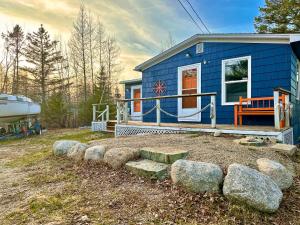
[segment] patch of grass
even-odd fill
[[[31,174],[28,178],[28,182],[33,185],[33,186],[38,187],[42,185],[53,183],[56,183],[65,181],[69,182],[73,182],[76,180],[77,176],[71,172],[67,172],[63,173],[47,174],[43,173]]]
[[[50,197],[44,196],[39,198],[35,198],[30,201],[29,205],[31,212],[35,214],[40,213],[44,213],[48,214],[53,212],[54,211],[60,210],[62,209],[64,205],[64,201],[62,197],[59,195],[55,196],[48,196]]]
[[[12,168],[22,167],[26,167],[34,165],[50,156],[52,154],[50,149],[46,149],[36,152],[32,152],[28,153],[16,158],[13,160],[6,163],[5,166]]]
[[[82,142],[86,142],[99,139],[112,138],[114,135],[110,133],[97,132],[93,132],[89,130],[80,130],[80,131],[75,133],[69,134],[67,133],[62,135],[58,137],[58,140],[66,139],[71,140],[76,140]]]
[[[18,209],[6,215],[5,220],[8,224],[29,224],[31,220],[43,222],[42,224],[46,222],[53,221],[54,218],[62,218],[66,216],[66,212],[70,211],[75,209],[77,201],[81,198],[78,196],[74,196],[57,194],[50,196],[40,196],[32,198],[24,209]]]

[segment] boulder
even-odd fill
[[[114,148],[107,151],[104,156],[104,162],[106,163],[113,168],[116,169],[120,168],[128,162],[133,160],[139,158],[140,154],[140,151],[136,149],[125,147],[122,147],[118,148]]]
[[[60,141],[56,141],[53,145],[53,151],[54,155],[63,155],[68,153],[73,146],[81,142],[77,141],[69,140],[58,140]]]
[[[282,190],[285,189],[289,188],[292,185],[293,181],[293,177],[291,173],[281,164],[275,161],[270,160],[266,158],[261,158],[256,161],[258,166],[259,171],[267,175],[272,178],[275,182]]]
[[[294,145],[284,144],[276,144],[271,147],[271,148],[276,151],[287,155],[292,156],[294,155],[297,149],[298,148]]]
[[[75,145],[74,145],[70,150],[67,155],[69,157],[76,160],[77,161],[83,160],[85,153],[85,151],[88,147],[88,145],[80,143],[79,143]]]
[[[244,138],[234,140],[234,142],[241,145],[250,146],[255,146],[257,147],[262,146],[266,144],[264,140],[264,139],[256,137],[249,136]]]
[[[171,176],[173,183],[177,184],[186,188],[187,190],[198,193],[203,192],[219,192],[221,184],[223,180],[223,173],[221,168],[217,165],[210,163],[190,161],[191,160],[183,160],[181,159],[172,164],[171,169]]]
[[[228,172],[225,178],[223,186],[223,192],[225,196],[229,199],[240,203],[245,204],[256,209],[260,211],[267,212],[271,213],[276,211],[279,207],[283,195],[280,189],[276,183],[269,177],[261,173],[256,170],[243,165],[237,164],[231,164],[228,168]]]
[[[97,146],[93,146],[86,149],[84,157],[85,160],[98,161],[99,161],[103,160],[106,149],[105,146],[99,145],[95,145]]]

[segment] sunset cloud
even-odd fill
[[[85,0],[84,3],[94,16],[99,18],[105,26],[108,33],[117,39],[121,48],[121,57],[123,70],[120,79],[127,79],[137,77],[137,73],[133,71],[134,67],[158,53],[161,48],[161,42],[167,39],[169,31],[177,42],[178,42],[200,31],[197,28],[191,21],[176,0],[89,0]],[[62,36],[63,40],[67,41],[71,32],[73,22],[77,15],[81,1],[77,0],[0,0],[0,31],[2,32],[11,27],[17,23],[24,27],[25,31],[32,31],[37,29],[40,24],[43,24],[53,37]],[[219,0],[218,3],[207,0],[200,1],[193,1],[195,6],[202,14],[205,21],[212,31],[217,32],[223,31],[225,26],[221,22],[217,22],[218,18],[222,15],[222,20],[227,20],[231,19],[231,14],[221,14],[218,10],[226,9],[227,11],[233,10],[229,7],[231,1],[225,0]],[[236,3],[236,8],[246,15],[249,6],[254,4],[252,0],[245,0],[239,9]],[[234,19],[231,24],[227,24],[226,29],[230,32],[233,28],[238,32],[238,24],[234,24]],[[223,1],[227,2],[222,8],[217,6]],[[212,13],[212,5],[219,15]]]

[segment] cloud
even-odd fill
[[[125,78],[128,79],[137,77],[139,73],[133,72],[133,68],[137,65],[148,59],[159,52],[161,48],[161,42],[167,38],[170,31],[176,40],[181,40],[195,33],[196,30],[186,16],[182,16],[182,11],[178,10],[174,0],[153,0],[149,1],[135,0],[85,0],[84,2],[91,13],[100,18],[108,33],[117,39],[121,48],[121,58],[124,70],[122,72],[121,79]],[[0,16],[2,23],[0,26],[1,31],[5,31],[8,27],[15,23],[25,25],[27,31],[36,30],[41,23],[50,31],[52,36],[61,35],[65,41],[69,38],[72,28],[72,24],[77,15],[80,4],[80,0],[53,0],[49,1],[35,0],[0,0]]]

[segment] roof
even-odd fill
[[[134,71],[139,71],[141,72],[150,67],[186,49],[198,43],[203,42],[220,42],[243,43],[264,43],[287,44],[291,44],[289,43],[300,41],[300,34],[268,34],[246,33],[241,33],[237,34],[197,34],[189,38],[167,50],[161,53],[139,65],[135,67]]]
[[[125,80],[118,82],[121,84],[128,84],[141,83],[142,81],[142,79],[140,78],[137,79]]]

